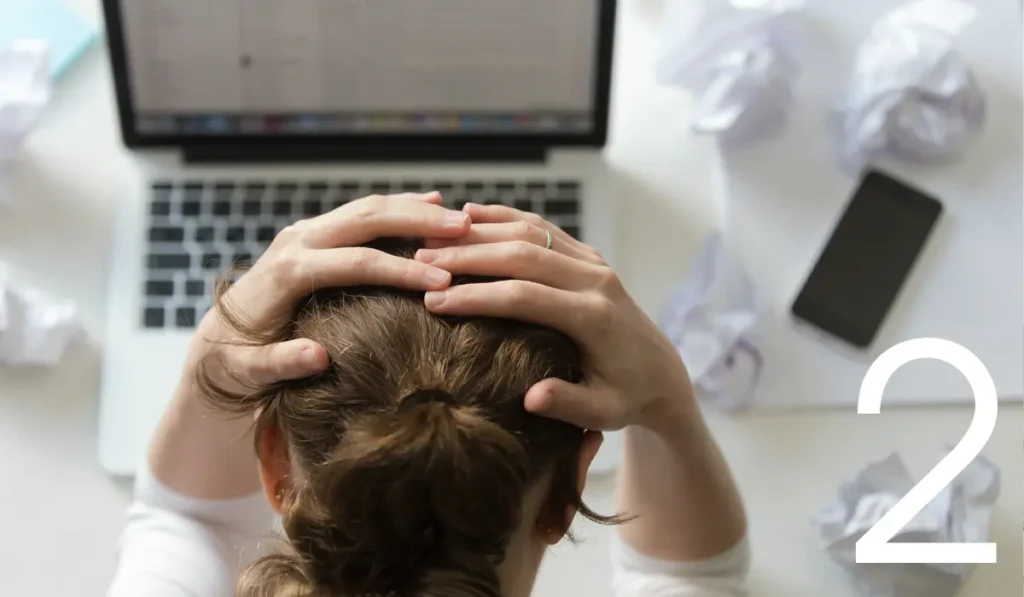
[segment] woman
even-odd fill
[[[616,597],[717,597],[743,595],[747,560],[745,513],[729,472],[697,409],[686,372],[673,348],[629,297],[596,252],[534,215],[499,206],[467,205],[462,213],[446,210],[436,193],[365,198],[284,230],[262,258],[223,295],[216,315],[204,318],[195,336],[181,381],[153,439],[121,545],[121,560],[109,596],[226,597],[232,594],[273,597],[524,597],[530,594],[545,549],[564,538],[576,513],[619,526],[613,557]],[[617,517],[600,517],[580,500],[588,466],[600,446],[600,430],[626,429]],[[375,239],[426,238],[411,260],[395,242],[372,244]],[[272,540],[268,503],[284,519],[285,544]],[[234,420],[211,415],[211,409],[255,415]]]

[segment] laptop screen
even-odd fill
[[[116,0],[120,4],[123,49],[131,109],[127,123],[141,137],[327,135],[587,135],[597,127],[600,0],[225,0]]]

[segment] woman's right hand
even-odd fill
[[[551,378],[538,383],[526,394],[526,409],[592,430],[616,430],[634,424],[656,430],[671,425],[694,410],[692,386],[677,351],[627,293],[620,281],[597,252],[536,215],[506,207],[469,204],[464,208],[474,223],[467,234],[456,240],[434,241],[418,252],[415,259],[458,275],[482,275],[509,278],[503,281],[462,285],[426,294],[425,304],[435,314],[513,318],[556,328],[573,338],[584,352],[585,380],[578,385]],[[550,250],[545,247],[549,231],[554,239]]]
[[[443,270],[360,245],[381,237],[427,237],[453,239],[466,233],[470,223],[466,214],[440,207],[441,196],[434,192],[423,194],[377,195],[359,199],[318,217],[299,221],[281,231],[264,254],[227,292],[225,298],[245,321],[259,327],[270,327],[289,317],[297,301],[314,290],[327,287],[362,285],[381,285],[417,290],[431,290],[447,287],[451,276]],[[310,340],[300,339],[260,346],[237,345],[230,329],[213,309],[202,319],[190,349],[189,361],[196,364],[212,351],[218,351],[222,371],[209,371],[226,386],[241,391],[248,389],[234,383],[233,378],[242,378],[260,384],[307,377],[321,372],[328,364],[325,349]],[[191,380],[191,372],[186,371],[185,378]]]

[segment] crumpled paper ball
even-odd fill
[[[866,597],[955,597],[976,566],[969,564],[857,564],[855,558],[855,544],[871,528],[916,484],[897,453],[883,460],[869,464],[850,481],[839,488],[836,502],[827,506],[815,518],[826,553],[847,571],[860,593]],[[891,542],[987,542],[991,511],[1001,492],[1001,472],[993,462],[979,456],[895,537]]]
[[[795,90],[801,69],[802,33],[799,11],[803,0],[731,0],[726,7],[707,16],[688,46],[666,45],[670,48],[659,60],[657,70],[659,80],[663,83],[687,89],[693,94],[694,103],[690,120],[691,129],[697,133],[714,135],[722,141],[733,144],[770,138],[782,131],[796,105]],[[673,27],[666,26],[664,35],[672,35]],[[677,28],[684,31],[684,24],[680,22]],[[683,15],[675,18],[683,22]]]
[[[751,406],[759,382],[765,359],[758,345],[757,327],[764,311],[752,280],[736,256],[728,251],[720,233],[714,233],[705,240],[689,275],[672,295],[659,320],[659,327],[673,344],[686,365],[698,399],[725,411],[735,411]]]
[[[70,344],[80,333],[77,310],[72,302],[56,300],[33,288],[15,287],[10,284],[4,268],[0,265],[0,365],[17,365],[52,366],[58,363]]]
[[[0,162],[11,157],[34,126],[50,98],[51,91],[49,46],[43,41],[26,40],[17,42],[7,49],[0,49]]]
[[[956,36],[975,18],[976,8],[957,0],[920,0],[896,9],[881,19],[858,48],[853,69],[839,111],[839,153],[842,164],[853,172],[877,157],[888,156],[914,162],[931,162],[952,159],[962,154],[971,141],[981,133],[985,122],[986,97],[970,67],[955,47]]]

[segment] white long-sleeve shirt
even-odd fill
[[[129,511],[128,522],[120,540],[120,561],[107,597],[233,597],[236,576],[256,559],[281,545],[273,513],[261,493],[230,500],[200,500],[183,496],[164,486],[147,470],[142,470],[136,480],[136,499]],[[612,549],[613,585],[611,593],[616,597],[743,597],[747,595],[745,579],[749,563],[749,549],[746,539],[724,554],[706,561],[685,563],[660,561],[643,555],[616,538]]]

